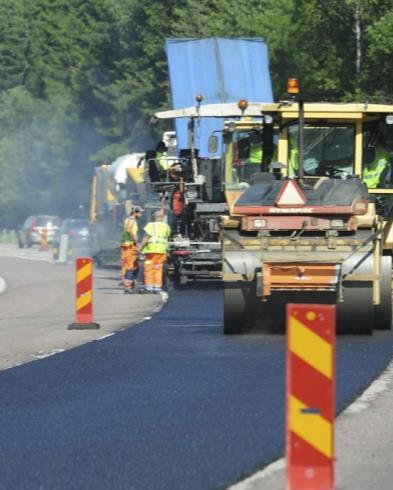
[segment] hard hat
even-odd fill
[[[131,213],[140,212],[138,213],[143,213],[144,211],[144,209],[140,206],[134,206],[131,211]]]

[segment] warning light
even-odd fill
[[[203,99],[203,95],[199,94],[195,96],[196,101],[200,104],[201,103]]]
[[[300,86],[299,79],[297,78],[289,78],[287,82],[287,93],[290,94],[295,95],[300,93]]]
[[[244,99],[241,99],[238,103],[239,110],[240,109],[243,113],[248,107],[248,101]]]

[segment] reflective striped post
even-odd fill
[[[76,266],[76,318],[75,322],[69,325],[67,329],[96,329],[100,328],[98,323],[93,322],[93,260],[90,258],[77,258],[75,262]]]
[[[39,251],[44,251],[48,250],[48,232],[45,228],[41,230],[40,234]]]
[[[334,427],[335,405],[335,327],[336,307],[332,305],[298,304],[287,304],[287,395],[286,418],[286,490],[334,490]]]

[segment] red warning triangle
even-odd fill
[[[295,180],[286,180],[283,185],[280,191],[276,197],[275,204],[279,207],[293,207],[302,206],[306,204],[307,200],[302,190],[298,184]]]

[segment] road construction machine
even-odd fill
[[[162,204],[155,193],[150,193],[145,177],[147,173],[145,153],[130,153],[119,157],[110,164],[105,164],[95,167],[92,181],[90,215],[90,251],[97,264],[105,266],[118,266],[123,223],[134,205],[142,206],[145,211],[140,223],[141,228],[152,219],[154,211],[160,209]],[[175,131],[164,131],[162,135],[162,140],[171,154],[175,154],[177,144]]]
[[[154,151],[146,153],[147,165],[146,181],[149,195],[158,195],[163,207],[168,210],[168,219],[172,229],[168,267],[168,273],[175,283],[185,283],[193,281],[214,280],[221,280],[222,272],[222,249],[220,237],[220,225],[222,217],[228,214],[228,206],[224,191],[226,172],[223,158],[215,155],[225,133],[223,123],[220,129],[214,131],[209,144],[204,142],[212,157],[201,157],[197,148],[195,135],[198,131],[199,122],[209,119],[224,120],[230,118],[243,119],[243,112],[236,103],[202,104],[203,96],[197,95],[195,106],[155,113],[155,118],[159,120],[176,119],[186,119],[189,130],[189,148],[179,150],[177,155],[166,156],[167,171],[159,171],[160,165]],[[247,113],[261,122],[260,103],[249,103]]]
[[[291,80],[289,100],[271,104],[260,104],[258,110],[261,120],[254,120],[255,107],[250,111],[246,100],[238,103],[243,117],[230,119],[225,124],[224,189],[228,210],[221,223],[222,261],[222,276],[224,288],[224,334],[271,331],[283,331],[285,327],[285,304],[290,303],[328,303],[337,305],[337,332],[342,333],[370,334],[373,329],[390,329],[392,319],[391,286],[393,234],[392,228],[393,200],[392,153],[393,149],[393,105],[361,103],[305,103],[299,98],[297,80]],[[251,159],[252,143],[259,145],[259,162]]]
[[[159,119],[173,119],[178,143],[177,157],[168,162],[173,168],[181,166],[181,172],[159,176],[155,175],[154,152],[150,157],[151,181],[162,180],[161,184],[154,184],[154,191],[169,207],[169,217],[172,227],[171,251],[169,261],[169,273],[176,282],[184,283],[196,280],[215,280],[221,278],[221,244],[219,238],[219,216],[226,213],[226,204],[223,189],[222,133],[225,116],[236,115],[226,111],[221,112],[223,107],[233,106],[239,112],[236,103],[239,98],[247,97],[251,100],[262,100],[267,102],[273,100],[272,87],[268,66],[268,49],[262,38],[214,38],[203,39],[167,39],[165,47],[167,55],[170,86],[173,110],[156,114]],[[209,134],[214,131],[217,138],[215,148],[208,148]],[[183,108],[193,104],[198,93],[202,94],[195,107],[184,110]],[[207,101],[212,111],[205,117],[204,110]],[[234,66],[239,67],[237,77],[232,76]]]
[[[119,265],[120,242],[123,221],[130,211],[133,204],[140,204],[145,200],[145,188],[143,180],[145,162],[143,153],[135,153],[121,156],[109,165],[105,164],[95,167],[92,183],[90,214],[90,253],[99,265]]]

